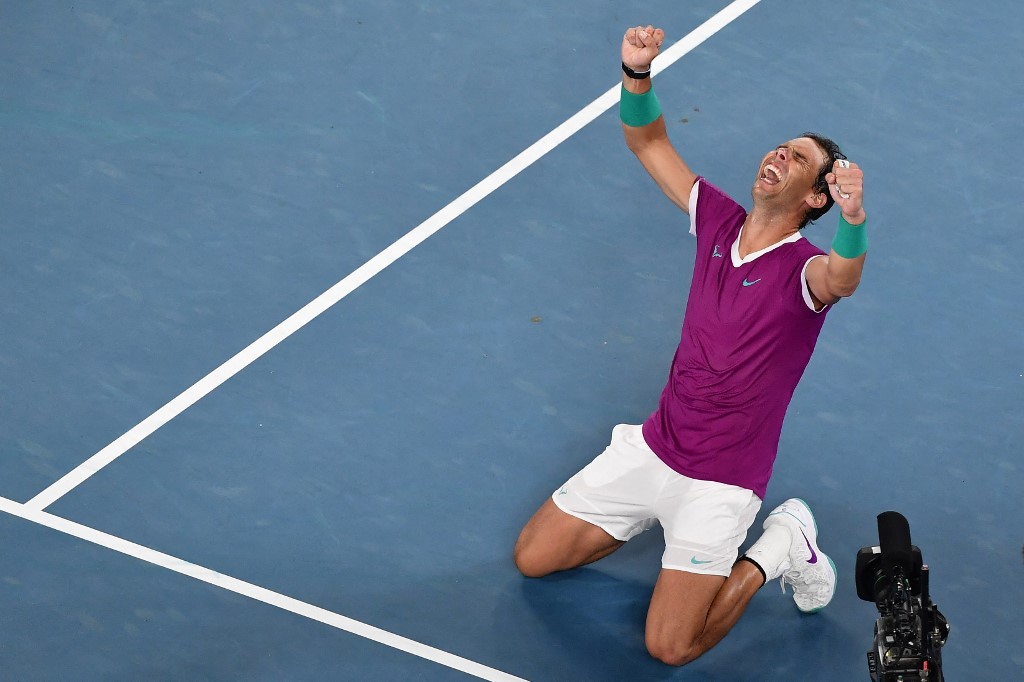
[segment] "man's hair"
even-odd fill
[[[811,132],[806,132],[801,136],[812,139],[816,144],[824,150],[826,158],[820,169],[815,182],[814,190],[825,195],[827,201],[821,208],[811,208],[806,214],[803,221],[799,226],[799,230],[813,222],[831,209],[835,202],[830,193],[828,184],[825,179],[827,174],[831,172],[835,161],[846,158],[837,143],[827,137]]]

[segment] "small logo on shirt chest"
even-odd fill
[[[716,244],[714,247],[714,252],[713,250],[712,258],[716,257],[721,258],[723,257],[722,253],[719,250],[719,246]]]
[[[748,287],[753,285],[759,282],[763,278],[759,278],[755,280],[751,281],[748,281],[745,277],[742,283],[743,287]]]

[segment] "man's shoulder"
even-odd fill
[[[746,216],[746,209],[737,202],[726,192],[703,177],[698,177],[696,185],[697,191],[695,206],[696,218],[702,223],[741,223]]]
[[[742,209],[742,206],[736,201],[725,191],[702,176],[698,176],[696,183],[699,189],[698,202],[705,202],[718,205],[738,207]]]
[[[827,255],[825,251],[810,241],[803,234],[801,237],[792,243],[792,251],[797,258],[805,260],[818,256]]]

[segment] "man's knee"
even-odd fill
[[[704,652],[693,642],[675,640],[657,637],[649,633],[646,637],[647,650],[652,657],[670,666],[682,666],[697,659]]]
[[[648,613],[645,632],[645,643],[651,656],[667,665],[682,666],[698,658],[713,645],[714,641],[706,630],[711,616],[711,608],[725,581],[725,577],[691,573],[663,568],[655,587]]]
[[[550,568],[546,566],[541,553],[535,550],[528,541],[524,541],[521,536],[515,546],[513,552],[513,556],[514,562],[517,568],[525,577],[532,578],[537,578],[542,577],[552,572]]]

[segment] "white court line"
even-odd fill
[[[395,634],[310,604],[137,544],[129,541],[39,510],[30,509],[25,505],[0,497],[0,510],[12,515],[195,579],[203,582],[325,624],[485,680],[507,682],[511,681],[526,682],[521,678]]]
[[[431,236],[594,120],[618,102],[621,85],[617,83],[597,99],[371,259],[349,275],[204,377],[131,429],[27,502],[26,507],[39,510],[46,508],[143,440],[243,369]],[[653,65],[653,75],[659,73],[757,4],[761,0],[735,0],[682,39],[662,52]]]

